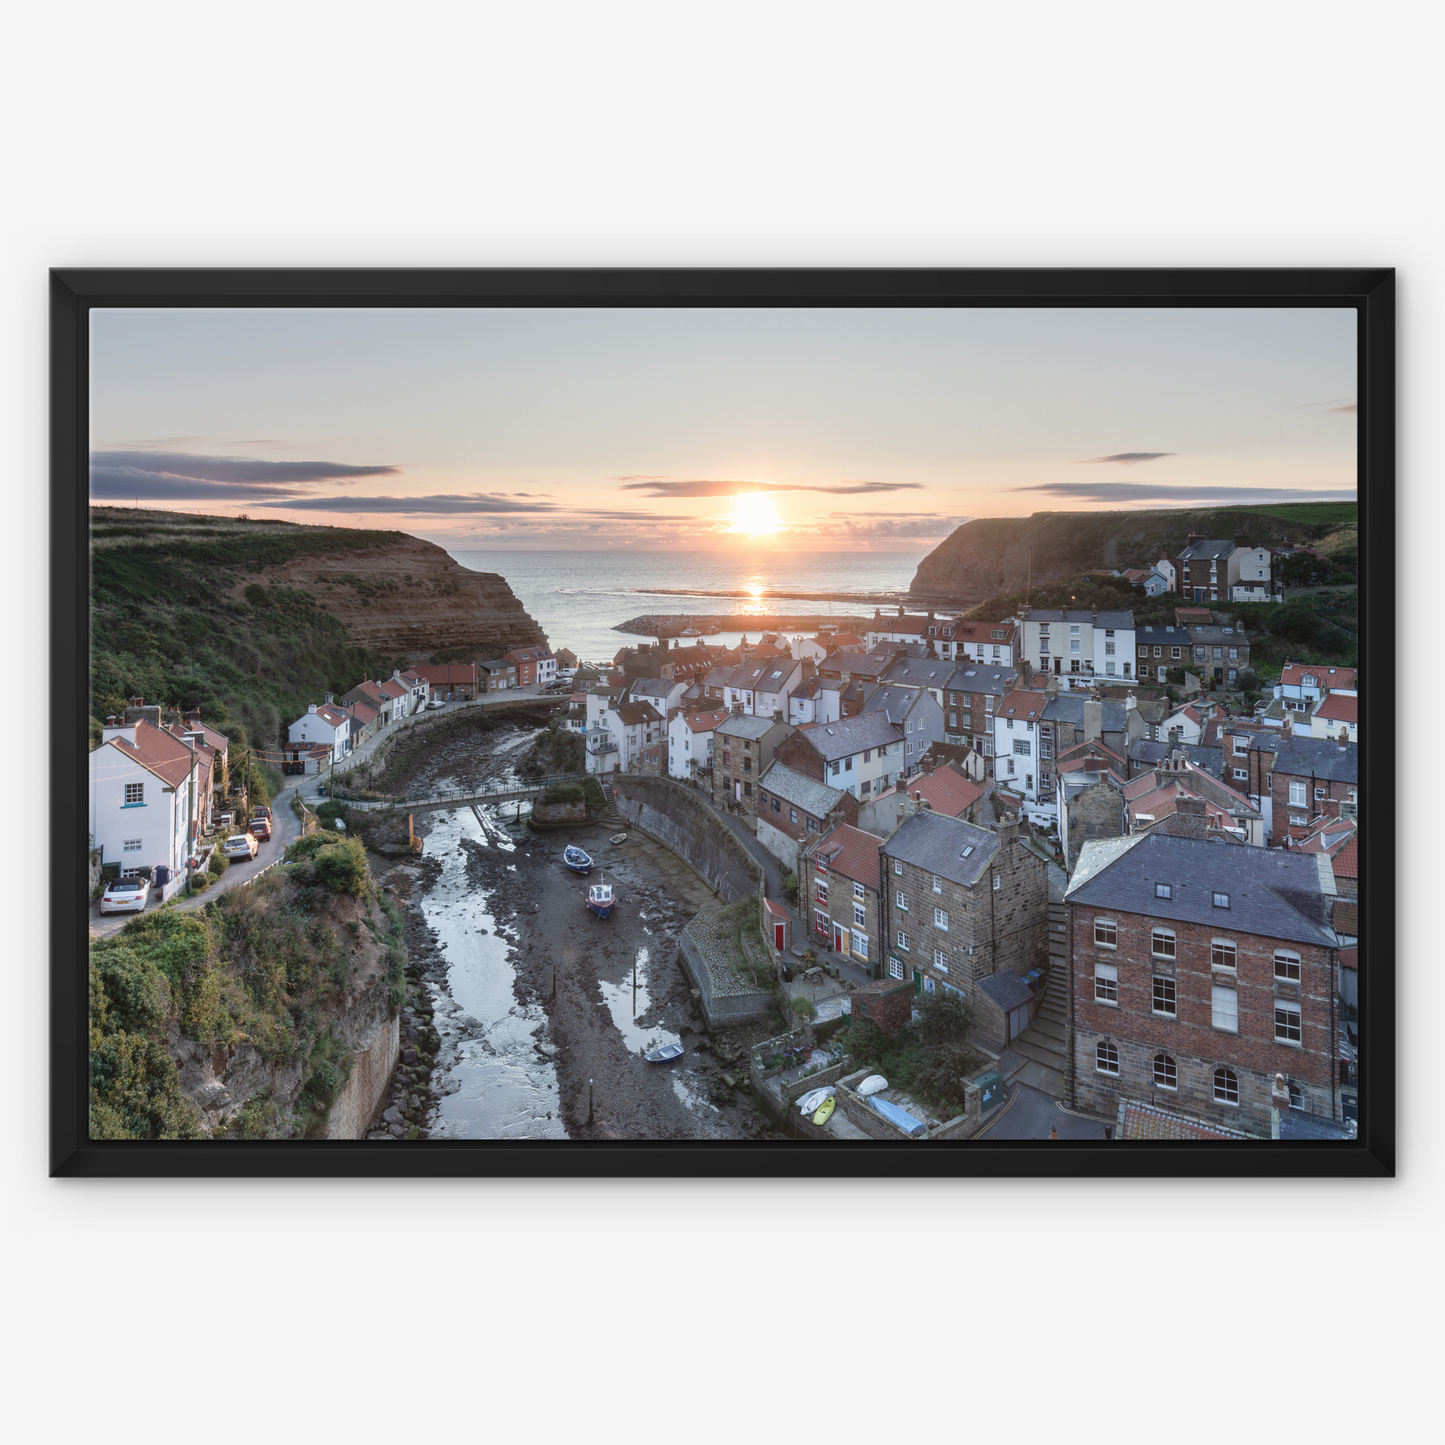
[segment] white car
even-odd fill
[[[103,914],[125,912],[143,912],[149,899],[150,883],[149,879],[133,877],[118,879],[108,884],[100,900],[99,912]]]
[[[443,708],[445,704],[444,700],[438,699],[433,699],[427,703],[427,710],[433,710]]]
[[[259,843],[253,835],[248,833],[228,837],[223,847],[223,855],[228,859],[241,859],[250,860],[255,858],[259,851]]]

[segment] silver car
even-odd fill
[[[149,899],[150,883],[147,878],[121,878],[109,883],[101,897],[99,910],[101,914],[128,912],[143,912]]]
[[[238,859],[253,860],[259,851],[259,843],[253,835],[247,833],[233,836],[227,838],[223,848],[223,855],[229,860]]]

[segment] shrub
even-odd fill
[[[817,1016],[817,1008],[813,1001],[805,996],[798,996],[790,1000],[793,1011],[799,1019],[810,1021]]]
[[[973,1008],[961,994],[940,987],[936,992],[921,994],[917,1001],[919,1019],[916,1025],[916,1034],[922,1044],[928,1049],[947,1049],[962,1046],[966,1036],[973,1026],[974,1018]]]
[[[220,968],[202,967],[186,991],[187,999],[183,1019],[184,1028],[190,1036],[209,1047],[228,1046],[236,1041],[239,1035],[226,998],[226,976]]]
[[[316,852],[313,862],[314,873],[318,882],[333,892],[357,897],[364,891],[368,878],[368,866],[363,846],[357,838],[348,838],[338,842],[326,845]]]
[[[182,983],[188,969],[208,959],[213,951],[212,935],[206,919],[199,913],[165,910],[138,916],[127,924],[114,943],[101,946],[96,953],[118,946],[132,949],[160,970],[174,987]]]
[[[225,872],[229,865],[229,861],[220,848],[215,848],[208,861],[206,871],[215,879],[219,879]]]
[[[313,1139],[324,1136],[332,1105],[352,1073],[353,1056],[339,1038],[328,1030],[317,1039],[308,1062],[308,1073],[300,1093],[300,1102],[309,1114],[304,1136]]]

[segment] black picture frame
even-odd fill
[[[1383,737],[1361,752],[1361,825],[1370,842],[1358,885],[1371,932],[1367,964],[1359,980],[1359,1137],[1345,1142],[1134,1144],[1027,1142],[839,1145],[769,1142],[412,1142],[390,1148],[358,1142],[95,1142],[87,1138],[86,931],[73,880],[84,875],[86,827],[79,761],[86,753],[88,553],[87,526],[88,317],[92,307],[386,307],[587,306],[1349,307],[1358,311],[1358,458],[1361,558],[1361,646],[1383,671],[1395,637],[1395,273],[1391,269],[759,270],[386,270],[56,269],[50,275],[52,797],[50,1055],[50,1173],[57,1176],[379,1177],[408,1176],[696,1176],[1389,1177],[1396,1173],[1394,754]],[[1361,695],[1361,713],[1386,715]]]

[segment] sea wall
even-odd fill
[[[352,1059],[352,1074],[332,1105],[327,1135],[327,1139],[358,1139],[363,1137],[385,1093],[399,1054],[400,1041],[399,1018],[377,1020],[369,1038],[364,1039]]]

